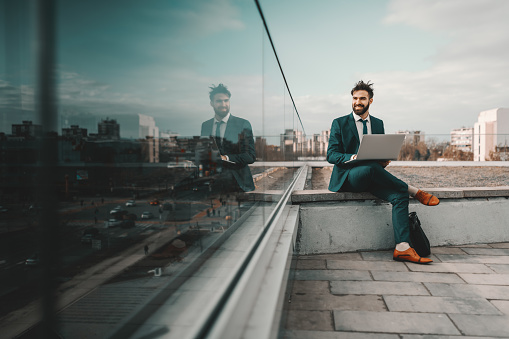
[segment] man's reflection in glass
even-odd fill
[[[252,129],[249,121],[245,119],[235,116],[230,113],[230,101],[231,93],[222,83],[217,86],[212,86],[209,94],[210,104],[214,111],[214,117],[204,122],[201,128],[201,137],[211,137],[213,149],[211,161],[217,165],[213,170],[215,173],[212,188],[213,193],[223,196],[236,196],[236,193],[253,191],[255,188],[252,175],[248,165],[253,163],[256,159],[255,149]]]

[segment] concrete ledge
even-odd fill
[[[422,188],[427,192],[433,194],[441,199],[475,198],[504,197],[509,197],[509,186],[500,186],[498,187],[464,187],[442,188]],[[370,193],[366,192],[357,193],[347,192],[333,192],[326,190],[302,190],[298,191],[294,191],[292,195],[292,203],[296,204],[314,202],[339,201],[364,200],[377,200],[377,198]]]
[[[394,241],[391,214],[392,206],[387,202],[377,199],[369,193],[352,193],[346,192],[336,193],[325,191],[296,191],[292,197],[293,204],[300,204],[300,238],[298,246],[300,254],[336,253],[363,250],[374,250],[393,249]],[[509,186],[488,188],[447,188],[426,190],[442,199],[440,205],[433,207],[425,206],[412,199],[409,207],[409,211],[416,211],[432,246],[459,245],[482,243],[509,242]]]

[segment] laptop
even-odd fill
[[[362,140],[357,153],[357,157],[358,158],[344,162],[349,164],[365,160],[395,160],[397,159],[401,148],[405,138],[405,134],[368,134],[363,136]]]

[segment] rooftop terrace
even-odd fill
[[[472,338],[509,338],[509,242],[461,246],[433,247],[431,258],[435,261],[429,265],[420,265],[393,261],[391,251],[365,251],[337,254],[297,256],[296,270],[287,307],[287,313],[281,337],[294,339],[315,338],[402,338],[406,339],[467,337]]]

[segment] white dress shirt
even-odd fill
[[[215,136],[216,134],[216,130],[217,122],[223,121],[222,122],[224,123],[220,125],[220,134],[221,138],[224,138],[226,128],[230,115],[230,113],[229,113],[221,120],[217,120],[217,117],[214,118],[214,122],[212,128],[212,134],[210,135]]]
[[[355,120],[356,125],[359,137],[359,141],[362,141],[363,135],[363,127],[362,118],[361,118],[357,115],[353,113],[352,113]],[[367,129],[368,133],[366,134],[372,134],[371,131],[371,125],[370,116],[369,113],[366,119],[368,121],[367,124]]]
[[[221,120],[217,120],[217,117],[214,117],[214,122],[212,128],[212,134],[210,135],[214,136],[216,135],[216,131],[217,123],[218,122],[222,121],[223,122],[220,126],[220,134],[221,138],[224,138],[225,132],[230,115],[230,113],[229,113]],[[220,154],[223,156],[225,156],[227,161],[229,161],[229,159],[228,155]]]
[[[363,137],[363,127],[362,118],[352,112],[351,115],[352,113],[356,125],[359,138],[360,143],[361,142]],[[364,119],[368,121],[366,125],[367,127],[367,134],[372,134],[371,131],[371,124],[370,117],[369,113],[367,117],[368,118]],[[350,160],[353,160],[356,156],[355,154],[351,156]]]

